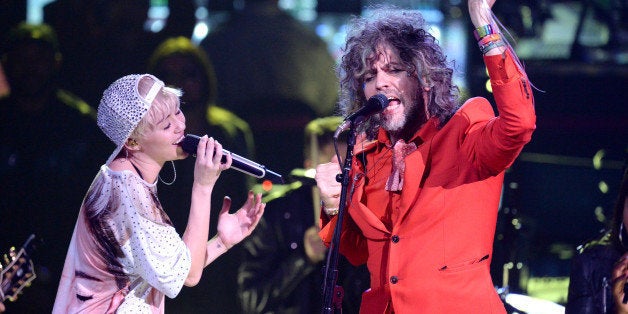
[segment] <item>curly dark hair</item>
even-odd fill
[[[425,111],[430,115],[426,118],[438,117],[441,127],[446,123],[459,107],[459,88],[452,83],[453,69],[453,63],[448,61],[436,38],[428,32],[428,28],[424,19],[420,13],[415,11],[404,11],[389,7],[376,7],[370,17],[355,17],[350,21],[348,34],[341,61],[337,68],[337,73],[340,85],[339,106],[341,114],[347,116],[362,107],[366,100],[363,89],[364,77],[374,62],[374,57],[378,52],[379,47],[387,45],[398,52],[400,60],[408,73],[417,79],[421,87],[430,87],[430,93],[429,102]],[[373,135],[379,127],[374,119],[369,119],[363,126],[368,135]]]

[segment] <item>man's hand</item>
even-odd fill
[[[316,167],[316,173],[315,178],[320,192],[320,196],[326,208],[339,208],[339,198],[341,191],[341,184],[336,181],[336,175],[342,172],[338,161],[335,156],[330,163],[321,164]]]
[[[477,28],[484,25],[491,24],[492,19],[491,14],[491,9],[496,0],[468,0],[468,7],[471,20],[475,28]]]

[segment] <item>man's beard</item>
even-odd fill
[[[382,113],[378,114],[377,118],[381,127],[388,132],[399,133],[403,133],[415,123],[420,123],[421,118],[419,109],[420,105],[417,97],[408,102],[403,102],[403,113],[399,117],[395,116],[391,116],[390,118],[385,118]]]

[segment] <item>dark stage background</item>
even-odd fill
[[[499,0],[494,10],[517,42],[516,48],[536,89],[537,131],[507,174],[498,224],[492,269],[495,285],[514,292],[559,303],[566,301],[570,261],[578,245],[594,236],[609,223],[628,149],[628,9],[627,1],[511,1]],[[343,27],[350,15],[381,1],[317,1],[288,1],[270,2],[291,18],[247,15],[247,4],[261,1],[156,0],[137,6],[125,1],[79,1],[65,0],[33,2],[0,0],[0,33],[3,39],[11,27],[25,19],[35,23],[47,22],[57,27],[63,60],[55,86],[69,90],[95,109],[102,92],[114,79],[130,73],[145,72],[148,58],[158,43],[168,37],[183,36],[190,38],[209,54],[218,82],[216,103],[249,122],[255,138],[255,159],[271,168],[286,174],[292,169],[302,167],[303,125],[313,118],[334,114],[336,84],[331,70],[343,39]],[[0,250],[5,253],[11,245],[20,245],[29,233],[43,235],[44,241],[34,256],[38,277],[15,303],[7,304],[8,313],[46,313],[51,309],[64,257],[81,200],[98,168],[113,148],[102,135],[96,135],[98,147],[86,152],[96,161],[69,174],[81,178],[79,183],[65,184],[62,177],[38,176],[8,177],[12,159],[2,151],[0,207]],[[457,79],[465,97],[480,95],[493,100],[485,85],[487,78],[479,53],[472,38],[464,1],[398,1],[384,2],[424,11],[459,71]],[[238,313],[235,275],[242,252],[237,247],[207,268],[200,287],[184,289],[179,298],[167,302],[167,311],[174,313]],[[16,188],[34,185],[23,180],[40,180],[39,185],[64,186],[60,189],[41,189],[15,195]],[[226,41],[218,35],[235,18],[241,19],[230,31]],[[40,134],[38,138],[14,139],[35,146],[48,134]],[[0,95],[8,98],[10,86],[0,79]],[[24,122],[4,120],[3,133]],[[250,46],[236,46],[243,38],[252,41]],[[236,73],[236,63],[241,61],[243,74]],[[174,222],[181,231],[185,221],[180,219]],[[169,7],[170,19],[165,19],[165,7]],[[68,201],[62,209],[56,205]]]

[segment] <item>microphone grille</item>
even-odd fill
[[[179,145],[180,145],[185,152],[192,155],[196,154],[198,145],[200,140],[200,137],[196,135],[190,134],[186,134],[185,137]]]
[[[378,110],[382,110],[388,106],[389,102],[388,98],[385,95],[381,94],[377,94],[373,96],[367,101],[371,104],[368,105],[375,107]]]

